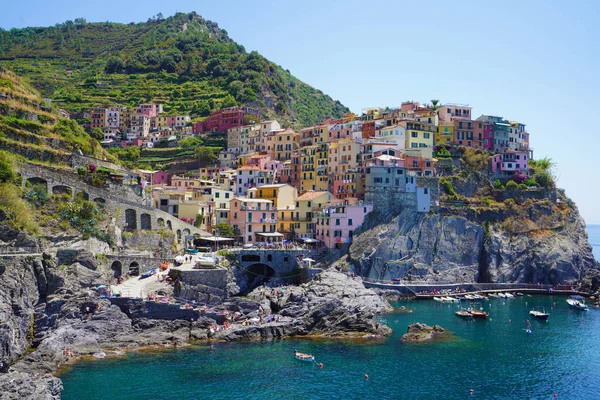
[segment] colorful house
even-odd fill
[[[229,221],[229,225],[242,237],[245,244],[250,244],[260,242],[281,242],[284,235],[277,231],[277,211],[270,200],[260,199],[251,199],[240,197],[235,197],[230,201]]]
[[[293,186],[283,183],[278,184],[268,184],[255,187],[248,190],[248,197],[252,199],[254,198],[263,199],[271,201],[275,209],[284,209],[287,207],[294,205],[298,196],[297,189]]]
[[[349,245],[352,241],[355,229],[362,225],[367,214],[372,211],[373,205],[364,204],[357,199],[347,199],[345,200],[333,201],[321,211],[316,213],[314,220],[315,220],[316,239],[321,240],[328,248],[340,248],[345,245]]]

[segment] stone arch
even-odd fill
[[[167,227],[172,231],[173,229],[171,220],[167,220]]]
[[[130,230],[136,230],[137,228],[137,215],[136,210],[132,209],[126,209],[125,212],[125,229]]]
[[[78,197],[80,196],[82,200],[89,201],[89,194],[85,191],[81,191],[76,194],[76,197]]]
[[[134,261],[129,264],[128,272],[130,275],[131,276],[139,276],[140,274],[140,266],[138,262]]]
[[[47,193],[48,189],[48,181],[45,179],[37,177],[33,177],[25,179],[25,183],[29,182],[29,186],[31,187],[38,186],[43,186],[45,189]]]
[[[178,243],[181,243],[182,239],[182,232],[179,228],[176,232],[177,240]]]
[[[71,187],[63,185],[54,185],[52,188],[52,194],[67,194],[70,196],[74,195],[73,194],[73,190]]]
[[[98,197],[96,199],[95,197],[93,201],[100,205],[104,205],[106,204],[106,200],[104,198]]]
[[[249,282],[248,289],[250,291],[256,287],[268,281],[273,277],[276,276],[276,271],[269,264],[263,263],[254,263],[246,268],[246,274]]]
[[[256,254],[244,254],[246,255],[242,255],[241,260],[243,262],[260,262],[261,260],[261,259],[260,255]]]
[[[182,234],[183,232],[184,239],[186,236],[190,236],[191,234],[191,233],[190,229],[186,228],[184,228]]]
[[[150,214],[146,213],[142,213],[140,217],[140,221],[141,229],[144,230],[152,230],[151,218]]]
[[[159,228],[160,229],[165,227],[165,221],[164,219],[159,217],[157,220],[157,225]]]
[[[113,275],[116,279],[119,276],[121,276],[123,272],[122,269],[122,264],[119,260],[115,260],[111,265],[111,270],[113,271]]]

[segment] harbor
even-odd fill
[[[600,388],[600,361],[596,356],[600,350],[600,345],[593,333],[600,329],[600,312],[592,306],[588,313],[569,308],[565,296],[544,295],[519,296],[507,301],[492,299],[482,305],[491,315],[486,321],[457,318],[454,314],[461,305],[431,301],[402,301],[394,303],[395,311],[379,318],[394,330],[393,336],[376,343],[361,343],[342,341],[288,339],[284,340],[246,343],[200,343],[167,352],[133,353],[117,359],[92,362],[82,361],[60,376],[65,386],[63,399],[145,399],[153,396],[152,385],[132,386],[129,376],[161,376],[162,398],[166,400],[185,398],[235,398],[240,396],[239,387],[245,387],[243,398],[344,398],[350,393],[352,398],[442,398],[446,399],[531,398],[552,398],[555,392],[558,398],[595,398]],[[400,338],[410,324],[418,321],[431,325],[438,324],[452,333],[448,337],[421,344],[402,344]],[[528,312],[535,307],[543,307],[551,314],[547,321],[534,319]],[[314,356],[322,368],[314,362],[299,361],[294,355],[294,350]],[[531,323],[531,334],[526,333],[528,319]],[[410,371],[400,375],[396,371]],[[589,377],[582,381],[579,376]]]

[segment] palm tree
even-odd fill
[[[440,107],[438,105],[440,101],[441,100],[434,99],[432,100],[430,100],[432,105],[432,107],[434,110]]]

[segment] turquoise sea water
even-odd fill
[[[596,260],[600,261],[600,225],[587,225],[586,230],[588,233],[588,238],[593,247],[593,253],[596,259]]]
[[[132,353],[121,359],[80,362],[62,376],[65,389],[62,398],[67,399],[341,399],[551,399],[556,392],[559,399],[600,399],[600,310],[594,309],[584,312],[569,309],[563,296],[525,296],[512,299],[492,299],[481,304],[490,312],[490,320],[463,320],[454,315],[459,306],[428,301],[397,302],[415,310],[411,313],[396,312],[383,317],[394,330],[393,336],[378,343],[363,344],[329,341],[287,340],[252,343],[205,344],[154,353]],[[450,339],[420,344],[404,344],[399,341],[408,324],[417,321],[441,326],[454,332]],[[535,305],[544,305],[551,315],[547,323],[531,319],[532,335],[524,331],[529,310]],[[293,349],[313,354],[323,367],[293,359]],[[364,378],[365,372],[371,377],[367,382]]]

